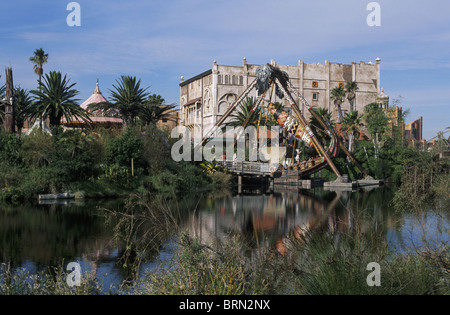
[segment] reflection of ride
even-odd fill
[[[276,248],[280,254],[287,252],[282,240],[294,235],[300,239],[305,232],[329,223],[333,225],[336,221],[335,212],[335,206],[339,197],[337,197],[329,204],[316,196],[304,193],[281,193],[272,195],[239,195],[228,198],[206,211],[197,211],[189,217],[188,226],[192,236],[199,237],[202,242],[208,243],[214,240],[225,242],[230,235],[240,235],[248,251],[266,247]]]

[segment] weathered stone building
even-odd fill
[[[363,62],[347,64],[334,63],[327,61],[323,64],[318,63],[309,64],[300,60],[297,65],[280,65],[272,60],[271,64],[277,66],[283,71],[287,72],[292,83],[312,107],[325,107],[333,114],[333,119],[336,120],[337,114],[334,103],[331,99],[331,91],[340,85],[343,89],[347,81],[355,81],[358,86],[354,103],[356,109],[362,113],[363,109],[367,104],[375,102],[382,104],[386,107],[389,100],[388,96],[382,93],[380,78],[380,58],[374,63],[367,63]],[[193,129],[195,125],[201,128],[203,136],[208,132],[226,111],[255,79],[255,72],[260,65],[248,64],[244,57],[242,66],[219,65],[215,60],[211,69],[187,80],[182,77],[180,85],[180,124]],[[341,107],[344,114],[350,110],[350,102],[344,97]],[[285,107],[289,109],[289,104],[284,100]],[[256,96],[256,90],[254,94],[249,96]],[[306,118],[308,112],[304,111]]]

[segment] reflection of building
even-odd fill
[[[181,79],[180,88],[180,124],[192,128],[199,126],[203,137],[223,115],[226,111],[255,79],[255,73],[259,65],[248,64],[244,57],[242,66],[232,66],[220,65],[214,62],[211,69],[187,80]],[[324,107],[332,113],[335,121],[337,115],[334,104],[331,98],[331,91],[336,87],[345,87],[346,82],[355,81],[358,86],[354,103],[356,110],[362,113],[364,106],[374,102],[385,104],[389,98],[381,91],[380,78],[380,62],[378,58],[376,63],[367,63],[363,62],[347,64],[332,63],[328,61],[323,64],[317,63],[309,64],[300,60],[297,65],[279,65],[273,60],[272,64],[287,72],[292,83],[312,107]],[[342,107],[344,114],[350,110],[350,102],[344,97]],[[284,100],[284,105],[289,111],[289,104]],[[301,108],[305,114],[308,119],[308,114],[305,108]],[[253,94],[248,96],[256,96],[256,90]]]

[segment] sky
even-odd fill
[[[250,64],[264,64],[273,59],[280,64],[297,65],[299,60],[311,63],[335,62],[349,64],[353,61],[375,62],[376,58],[381,58],[381,85],[392,101],[410,111],[405,121],[410,122],[422,116],[424,120],[424,138],[429,140],[450,126],[450,0],[379,0],[380,26],[368,26],[367,17],[373,12],[367,8],[371,0],[317,0],[313,1],[293,0],[268,1],[264,0],[178,0],[156,1],[78,0],[81,26],[68,26],[67,17],[74,11],[66,8],[71,1],[59,0],[15,0],[2,3],[0,25],[0,66],[13,68],[14,84],[30,90],[36,88],[37,78],[32,69],[33,65],[29,60],[36,48],[43,48],[49,55],[48,63],[44,65],[44,72],[59,71],[68,76],[79,92],[80,104],[92,94],[98,77],[101,91],[108,98],[110,90],[122,74],[141,78],[143,87],[149,87],[148,91],[163,96],[167,103],[179,103],[179,85],[181,76],[187,79],[210,69],[215,59],[218,64],[241,66],[244,56]],[[0,70],[0,84],[4,83],[4,71]]]

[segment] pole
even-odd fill
[[[131,158],[131,165],[132,177],[134,177],[134,160],[135,159]]]

